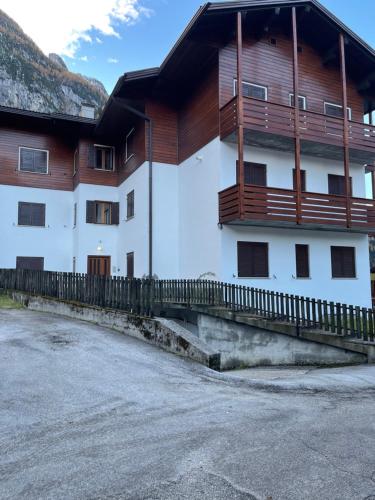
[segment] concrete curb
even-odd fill
[[[120,311],[66,301],[47,298],[19,292],[10,292],[10,296],[16,301],[33,311],[51,313],[79,320],[90,322],[100,326],[108,328],[157,346],[164,350],[193,360],[213,370],[220,370],[220,355],[176,322],[162,318],[146,318]]]
[[[285,392],[301,392],[310,394],[325,393],[357,394],[361,392],[375,393],[375,366],[362,365],[364,366],[353,366],[338,368],[331,368],[315,369],[305,375],[293,378],[281,379],[266,381],[257,379],[245,378],[231,374],[214,372],[207,369],[203,368],[205,376],[209,379],[213,379],[228,384],[268,392],[280,393]]]

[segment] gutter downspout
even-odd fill
[[[115,104],[117,104],[128,111],[144,120],[148,125],[148,161],[149,165],[148,188],[149,213],[148,244],[149,261],[148,264],[148,274],[150,279],[152,279],[153,273],[153,122],[151,118],[145,114],[129,105],[120,98],[112,98]]]

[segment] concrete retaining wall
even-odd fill
[[[354,352],[307,340],[278,333],[252,326],[245,325],[224,319],[210,316],[203,314],[198,314],[198,334],[200,339],[214,350],[221,353],[221,370],[243,367],[282,365],[325,365],[329,366],[345,364],[367,363],[367,358],[366,354]]]
[[[102,308],[40,297],[18,292],[11,292],[12,298],[32,310],[62,315],[70,318],[94,323],[100,326],[106,327],[155,345],[165,350],[191,359],[215,370],[220,370],[220,354],[184,328],[172,320],[161,318],[149,319],[115,310]]]

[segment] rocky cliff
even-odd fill
[[[51,54],[48,58],[10,17],[0,10],[0,105],[42,112],[51,113],[55,112],[78,115],[81,107],[81,103],[90,103],[96,107],[96,116],[100,112],[108,97],[103,85],[98,80],[69,72],[63,60],[56,54]]]

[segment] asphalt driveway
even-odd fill
[[[0,310],[0,499],[105,499],[201,499],[346,500],[375,498],[375,392],[354,387],[352,391],[307,391],[297,387],[285,391],[275,388],[259,389],[238,378],[216,375],[206,368],[169,354],[134,339],[85,323],[25,310]],[[341,382],[339,372],[335,382]]]

